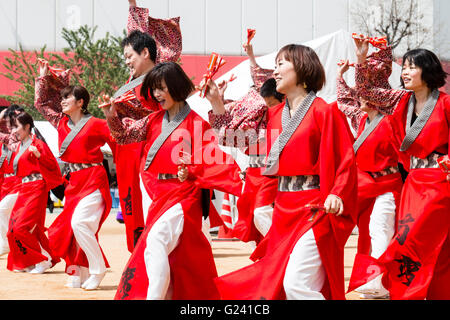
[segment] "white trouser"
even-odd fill
[[[270,228],[272,224],[272,220],[273,208],[271,205],[265,205],[267,206],[259,207],[254,209],[254,223],[257,230],[265,237]]]
[[[88,261],[90,274],[101,274],[107,271],[100,246],[95,236],[98,230],[100,221],[105,207],[104,199],[98,189],[82,199],[81,199],[74,211],[71,222],[72,229],[77,243],[86,255]]]
[[[142,196],[142,206],[143,212],[144,224],[146,224],[146,221],[149,209],[152,203],[152,200],[146,190],[142,179],[141,175],[139,175],[140,184],[140,188]]]
[[[392,192],[388,192],[377,197],[374,204],[369,223],[369,233],[371,240],[371,256],[378,259],[386,250],[395,232],[395,215],[396,205],[394,196]],[[388,292],[382,285],[381,281],[382,275],[381,275],[357,289],[358,292],[373,293],[383,293],[387,294]]]
[[[146,248],[144,251],[144,257],[149,283],[147,294],[147,300],[160,300],[165,299],[170,294],[169,290],[170,278],[170,268],[168,256],[178,244],[180,236],[183,230],[184,218],[182,206],[178,203],[165,212],[153,225],[147,236],[146,243]]]
[[[326,274],[319,253],[314,235],[313,230],[309,229],[296,243],[290,256],[286,269],[283,284],[287,300],[324,300],[324,296],[320,292],[324,284],[326,278]]]
[[[210,231],[211,227],[210,226],[210,221],[208,216],[206,219],[203,219],[202,217],[202,231],[210,244],[211,246],[212,242],[212,237]]]
[[[41,249],[41,254],[45,256],[48,259],[43,261],[50,261],[50,263],[52,259],[49,253],[43,248],[41,244],[39,244]]]
[[[5,251],[9,250],[7,235],[9,222],[9,218],[18,196],[18,192],[13,194],[9,194],[4,197],[0,202],[0,251]]]

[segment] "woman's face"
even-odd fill
[[[276,90],[281,93],[286,94],[293,88],[297,87],[297,75],[295,71],[293,63],[289,61],[285,60],[284,56],[279,56],[276,61],[275,69],[273,74],[276,81]]]
[[[401,76],[404,84],[405,89],[410,90],[415,90],[420,89],[427,86],[425,82],[422,79],[422,69],[418,67],[413,63],[408,60],[406,60],[403,65],[402,70]]]
[[[367,101],[365,99],[361,98],[359,99],[360,101],[360,110],[366,112],[367,112],[372,110],[374,110],[369,107],[368,108]]]
[[[66,97],[62,99],[61,104],[63,113],[69,115],[80,111],[83,105],[83,99],[77,100],[76,99],[72,94],[71,94]]]
[[[175,105],[176,101],[174,101],[169,92],[165,82],[163,79],[161,82],[161,88],[157,88],[153,89],[153,95],[155,98],[159,103],[164,110],[168,110],[172,108]]]
[[[29,126],[28,124],[24,126],[17,120],[15,122],[15,126],[13,126],[12,130],[12,134],[14,134],[20,142],[26,139],[30,134]]]

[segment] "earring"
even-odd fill
[[[307,87],[306,83],[303,83],[303,88],[306,89]]]

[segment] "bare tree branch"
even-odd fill
[[[426,36],[431,32],[430,28],[422,23],[423,14],[419,13],[418,6],[418,0],[379,0],[377,1],[372,1],[370,6],[368,2],[363,3],[359,1],[356,9],[351,11],[351,15],[356,27],[370,36],[386,36],[388,43],[392,46],[393,50],[403,43],[409,48],[421,46],[427,40]],[[372,11],[378,12],[380,16],[376,17],[371,16]],[[368,22],[374,20],[373,26]]]

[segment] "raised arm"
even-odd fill
[[[346,60],[339,70],[336,82],[337,102],[338,107],[351,121],[352,126],[355,131],[358,131],[359,125],[361,120],[364,116],[364,112],[360,110],[360,105],[358,97],[355,90],[349,87],[343,78],[343,74],[348,70],[349,66],[348,60]]]
[[[143,141],[146,139],[147,133],[147,127],[149,119],[149,116],[145,116],[143,119],[136,120],[129,118],[124,118],[120,120],[116,110],[116,106],[114,102],[110,102],[109,97],[103,96],[104,100],[110,104],[105,105],[102,109],[105,115],[106,119],[110,132],[112,136],[118,144],[128,144]]]
[[[380,112],[384,114],[392,114],[397,104],[400,100],[407,92],[407,91],[400,89],[391,89],[384,87],[379,87],[375,86],[376,82],[372,78],[370,74],[377,71],[371,69],[371,65],[367,58],[368,47],[369,43],[367,39],[365,40],[355,39],[356,49],[356,54],[358,62],[355,66],[355,85],[356,94],[361,98],[362,98],[372,105]]]
[[[8,128],[7,121],[4,117],[6,112],[5,108],[0,114],[0,142],[5,145],[7,145],[11,150],[11,146],[17,142],[17,138],[13,135],[11,133],[10,129]]]
[[[49,73],[49,69],[48,62],[39,61],[40,76],[35,81],[35,99],[34,104],[36,108],[52,126],[57,127],[60,120],[64,115],[62,112],[60,91],[68,85],[68,70],[58,75]]]
[[[145,8],[136,7],[136,1],[129,1],[129,13],[127,25],[127,30],[128,34],[135,30],[138,30],[142,32],[149,33],[155,40],[157,47],[157,57],[156,62],[177,61],[181,55],[182,47],[182,39],[179,21],[180,21],[180,17],[165,19],[157,19],[149,16],[149,9]]]
[[[212,106],[212,110],[208,114],[211,127],[215,129],[218,133],[219,139],[219,143],[223,145],[242,148],[254,143],[264,135],[265,124],[265,116],[267,108],[263,98],[254,90],[250,90],[245,96],[240,99],[224,105],[219,93],[217,86],[212,79],[208,84],[208,88],[206,97],[210,102]]]
[[[254,54],[252,45],[250,44],[244,43],[243,47],[247,54],[249,58],[249,62],[251,75],[254,85],[256,91],[259,91],[264,82],[273,76],[273,70],[271,69],[264,69],[259,66],[256,61]]]

